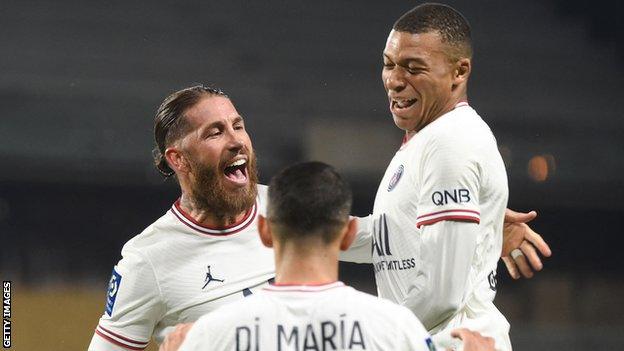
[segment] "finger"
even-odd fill
[[[522,241],[524,242],[520,245],[520,248],[530,264],[533,269],[538,271],[542,269],[543,265],[540,258],[532,244],[526,241]]]
[[[460,328],[451,331],[451,336],[457,338],[462,339],[462,340],[471,333],[470,330],[469,330],[465,328]]]
[[[527,278],[532,278],[533,274],[533,272],[529,265],[525,256],[524,255],[520,255],[513,259],[522,275],[523,276]]]
[[[520,273],[519,273],[515,263],[511,257],[502,257],[504,263],[505,263],[507,270],[512,278],[515,279],[519,279],[520,277]]]
[[[517,212],[507,208],[505,212],[505,216],[504,221],[506,223],[525,223],[529,222],[538,216],[536,211],[531,211],[527,213]]]
[[[486,346],[491,349],[493,350],[495,345],[495,342],[493,338],[491,337],[485,337],[485,341],[487,345]]]
[[[525,234],[525,239],[529,241],[539,250],[541,254],[548,257],[552,254],[551,250],[549,246],[544,240],[541,235],[540,235],[529,228],[531,230]]]

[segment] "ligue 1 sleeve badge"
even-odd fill
[[[404,166],[400,165],[393,175],[389,183],[387,190],[389,192],[393,190],[400,180],[404,172]]]

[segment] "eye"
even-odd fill
[[[244,125],[241,123],[236,124],[234,126],[234,130],[244,130]]]
[[[213,130],[212,130],[207,133],[206,134],[206,138],[211,138],[216,137],[222,134],[223,133],[220,130],[216,129]]]
[[[385,69],[392,69],[394,66],[394,64],[389,62],[384,62],[383,67]]]
[[[406,70],[411,74],[418,74],[422,72],[423,70],[422,68],[416,67],[406,67]]]

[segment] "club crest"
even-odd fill
[[[404,172],[404,166],[400,165],[397,170],[396,170],[389,183],[387,190],[389,192],[393,190],[400,180]]]

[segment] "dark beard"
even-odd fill
[[[257,186],[258,178],[255,152],[252,152],[249,158],[247,170],[248,184],[246,187],[232,191],[225,189],[222,182],[223,176],[222,171],[220,166],[216,168],[207,167],[197,164],[192,165],[195,170],[196,176],[195,182],[191,184],[192,195],[195,205],[200,209],[208,211],[219,219],[224,219],[228,217],[234,217],[251,209],[255,202],[257,194]]]

